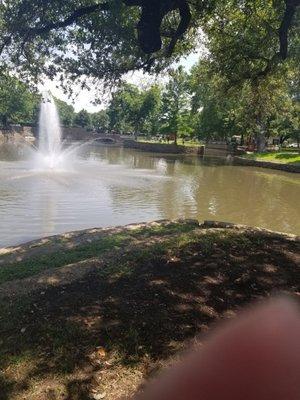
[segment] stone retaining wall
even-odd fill
[[[132,140],[124,140],[123,145],[125,148],[129,148],[136,149],[141,151],[158,153],[175,154],[187,154],[204,155],[204,146],[193,147],[171,144],[157,143],[143,142],[139,142]]]
[[[8,129],[0,129],[0,144],[11,143],[15,143],[24,142],[24,140],[29,142],[33,142],[35,140],[34,133],[34,128],[29,126],[12,126]]]
[[[15,132],[12,131],[3,133],[4,132],[0,131],[0,145],[8,144],[10,143],[14,144],[15,143],[19,143],[24,142],[24,138],[26,140],[23,134],[22,134]]]
[[[272,169],[285,171],[287,172],[300,173],[300,165],[287,164],[283,164],[271,162],[254,160],[236,156],[233,159],[234,166],[235,165],[239,165],[250,166],[268,168]]]
[[[232,148],[228,145],[224,143],[207,143],[205,146],[205,155],[210,156],[221,157],[225,157],[230,154],[232,153]]]

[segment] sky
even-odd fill
[[[96,97],[99,96],[99,88],[95,86],[92,87],[90,91],[86,90],[82,90],[78,89],[78,94],[75,98],[73,102],[63,91],[59,86],[59,82],[55,80],[52,81],[48,79],[38,88],[42,91],[44,90],[49,91],[56,97],[74,106],[76,112],[81,111],[79,110],[84,109],[90,112],[96,112],[105,106],[103,105],[94,105],[93,102]],[[186,57],[181,59],[178,64],[183,66],[186,70],[190,70],[190,69],[198,60],[203,50],[199,49],[198,50]],[[149,82],[152,78],[138,71],[133,73],[127,74],[125,79],[130,83],[141,85],[145,82]],[[105,96],[105,93],[102,94]],[[101,88],[100,91],[101,94]]]

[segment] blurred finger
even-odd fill
[[[235,320],[221,327],[212,335],[201,349],[191,354],[178,366],[172,369],[159,379],[151,383],[145,393],[136,399],[141,400],[215,400],[219,399],[226,400],[300,400],[300,320],[297,307],[293,302],[285,299],[278,299],[250,309]]]

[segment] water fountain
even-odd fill
[[[49,92],[43,92],[40,109],[38,139],[38,146],[36,149],[34,160],[35,168],[51,170],[64,169],[66,165],[67,154],[69,149],[63,149],[62,136],[58,112],[53,98]]]
[[[53,98],[48,91],[43,94],[40,108],[39,125],[39,136],[38,153],[39,159],[44,162],[45,166],[51,169],[55,168],[61,164],[63,160],[62,153],[61,130],[59,118],[57,109]]]
[[[54,172],[68,171],[72,170],[73,163],[77,158],[77,153],[79,149],[91,143],[93,141],[87,141],[83,143],[70,145],[66,146],[62,140],[62,132],[57,108],[54,100],[50,92],[44,92],[42,95],[39,118],[38,141],[38,146],[33,148],[34,154],[33,158],[34,162],[33,170],[44,171],[56,171]]]

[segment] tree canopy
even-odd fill
[[[289,42],[290,52],[299,52],[299,35],[296,34],[300,0],[277,0],[270,2],[262,0],[200,0],[196,1],[188,0],[72,0],[65,2],[58,0],[47,1],[41,0],[8,0],[0,4],[0,38],[1,68],[15,68],[22,78],[37,78],[42,72],[51,77],[57,74],[66,85],[76,79],[81,80],[82,86],[87,85],[86,77],[113,81],[117,80],[126,72],[139,69],[156,73],[164,69],[197,46],[200,28],[208,35],[209,46],[216,54],[226,47],[226,61],[219,57],[218,62],[236,65],[237,72],[248,62],[248,71],[243,71],[244,75],[264,73],[287,57]],[[242,38],[245,46],[237,46]],[[245,28],[241,34],[241,25]]]
[[[0,77],[0,123],[2,126],[6,126],[11,123],[19,124],[24,123],[33,123],[37,120],[38,100],[37,94],[33,92],[23,83],[16,78],[7,74],[5,75],[1,74]]]
[[[57,100],[61,121],[66,126],[77,125],[93,129],[152,134],[172,133],[183,136],[195,136],[204,140],[220,138],[226,140],[235,135],[252,136],[262,148],[267,137],[279,135],[283,137],[299,137],[300,63],[300,0],[197,0],[102,0],[72,0],[63,3],[58,0],[47,2],[43,0],[8,0],[0,3],[0,76],[3,80],[2,99],[9,93],[7,82],[13,81],[17,99],[2,105],[1,120],[19,120],[16,110],[9,110],[9,104],[18,105],[18,115],[22,115],[21,105],[31,104],[23,96],[31,90],[20,81],[36,80],[39,76],[58,77],[71,92],[75,82],[79,80],[83,88],[95,79],[102,79],[107,82],[118,83],[106,110],[91,114],[84,110],[76,114],[71,106]],[[154,85],[145,89],[123,82],[121,78],[125,73],[139,69],[153,73],[164,71],[169,80],[161,85]],[[173,63],[197,47],[200,37],[206,50],[198,64],[188,73]]]
[[[159,85],[155,84],[143,89],[133,84],[123,83],[113,94],[107,108],[91,114],[84,109],[75,114],[74,107],[59,99],[55,99],[62,126],[77,126],[100,132],[132,133],[139,135],[192,139],[197,138],[202,141],[216,140],[231,141],[233,136],[241,136],[245,141],[254,140],[259,148],[263,149],[266,139],[274,137],[282,143],[289,138],[299,142],[300,138],[300,91],[298,66],[291,62],[267,75],[254,80],[244,80],[237,85],[228,86],[229,80],[225,73],[216,70],[214,60],[209,57],[200,60],[188,74],[182,67],[170,69],[166,82]],[[27,86],[13,76],[1,77],[0,96],[0,117],[3,126],[10,123],[25,124],[36,124],[40,97]]]

